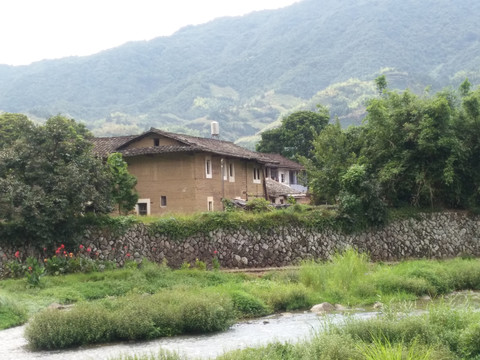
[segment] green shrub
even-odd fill
[[[254,296],[243,291],[235,291],[230,294],[231,298],[232,296],[233,304],[235,309],[238,313],[240,317],[257,317],[266,315],[270,313],[271,311],[265,303],[261,300]]]
[[[473,323],[468,326],[461,334],[459,338],[459,349],[461,353],[469,358],[477,358],[480,354],[480,323]]]
[[[259,213],[271,211],[273,210],[271,203],[267,200],[263,198],[254,198],[252,199],[247,201],[245,208],[247,210],[255,213]]]
[[[264,281],[266,282],[259,283],[250,290],[252,294],[263,300],[274,312],[289,310],[303,309],[309,307],[311,303],[308,290],[301,284],[280,284]]]
[[[25,336],[31,346],[35,349],[59,349],[99,342],[106,342],[112,340],[113,336],[112,316],[104,309],[97,306],[89,305],[75,307],[68,311],[61,311],[53,309],[48,309],[36,314],[26,327],[25,332]]]
[[[356,292],[358,296],[365,296],[370,297],[375,295],[375,290],[371,285],[367,284],[367,274],[370,270],[370,266],[367,254],[360,253],[350,248],[341,253],[336,253],[331,260],[323,263],[318,263],[314,261],[306,261],[302,262],[300,270],[300,281],[306,286],[322,294],[323,297],[331,302],[338,303],[352,302],[352,297]]]
[[[183,332],[188,333],[204,333],[225,330],[233,323],[233,306],[230,300],[220,295],[204,293],[206,294],[191,294],[188,296],[184,296],[181,302],[182,310]]]
[[[25,275],[27,282],[28,286],[32,287],[36,287],[40,286],[40,280],[44,273],[44,267],[40,265],[37,259],[32,257],[28,257],[26,260],[26,264],[25,266],[26,268]]]
[[[36,349],[58,349],[94,343],[107,342],[115,340],[141,340],[187,333],[203,333],[224,330],[233,323],[233,307],[231,301],[225,297],[207,292],[188,293],[184,291],[168,291],[154,295],[141,295],[129,296],[107,302],[89,303],[78,305],[68,311],[62,311],[47,309],[34,316],[25,330],[25,335],[31,346]]]

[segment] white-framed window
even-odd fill
[[[213,197],[207,197],[207,211],[214,211],[214,204]]]
[[[223,179],[225,182],[228,178],[228,164],[226,160],[225,159],[221,159],[222,169]]]
[[[285,182],[285,175],[286,174],[282,173],[280,175],[280,182],[283,183]]]
[[[160,198],[160,206],[162,207],[166,207],[167,205],[167,197],[164,195],[163,194]]]
[[[151,214],[150,210],[150,199],[138,199],[135,209],[137,214],[142,216],[149,215]]]
[[[235,169],[233,161],[232,162],[228,162],[228,174],[229,182],[234,182],[235,180]]]
[[[206,156],[205,159],[205,170],[206,178],[212,178],[212,161],[211,156]]]
[[[256,183],[261,183],[261,178],[260,171],[261,171],[259,167],[254,167],[253,170],[253,182]]]

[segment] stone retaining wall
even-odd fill
[[[148,225],[136,224],[124,234],[116,237],[100,231],[88,231],[83,244],[91,249],[90,256],[116,261],[121,267],[127,258],[139,261],[144,257],[152,261],[161,262],[166,260],[169,266],[178,267],[185,262],[193,263],[198,259],[210,264],[216,250],[222,268],[270,267],[283,266],[297,263],[303,259],[326,259],[337,251],[350,247],[369,253],[372,259],[378,261],[393,261],[410,258],[447,258],[463,255],[480,256],[480,217],[458,212],[422,214],[419,219],[410,219],[396,222],[380,229],[373,229],[362,233],[346,234],[328,229],[321,232],[313,231],[302,228],[286,226],[277,228],[267,233],[253,233],[248,230],[217,230],[207,235],[196,235],[183,240],[169,240],[165,235],[149,234]],[[15,249],[9,249],[4,246],[0,251],[0,259],[12,258]],[[24,254],[33,254],[32,249],[19,249]]]

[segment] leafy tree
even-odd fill
[[[459,88],[460,93],[462,97],[463,97],[467,96],[470,92],[471,88],[471,84],[468,79],[467,77],[462,83]]]
[[[309,157],[313,148],[312,142],[318,133],[328,124],[330,117],[327,109],[322,106],[318,106],[318,111],[301,111],[295,112],[284,118],[280,127],[275,129],[265,131],[261,135],[262,138],[255,149],[260,152],[271,153],[278,153],[288,158],[297,159],[301,156],[305,157]]]
[[[361,224],[374,225],[382,225],[386,220],[387,217],[386,204],[382,201],[380,188],[375,179],[369,177],[363,165],[354,164],[350,166],[341,179],[340,208],[341,214],[348,216],[352,220]]]
[[[382,76],[378,76],[375,80],[375,83],[378,91],[381,96],[387,88],[387,83],[386,76],[384,75],[380,75]]]
[[[121,215],[127,213],[134,208],[138,200],[138,195],[134,190],[137,180],[135,177],[128,172],[128,165],[123,159],[121,153],[113,153],[108,156],[107,163],[112,179],[111,193],[112,199],[118,206],[118,211]]]
[[[343,131],[338,120],[336,123],[327,125],[313,141],[313,150],[310,158],[304,157],[300,159],[307,170],[307,175],[310,180],[309,184],[311,192],[314,194],[314,198],[317,203],[324,199],[330,203],[335,203],[341,188],[340,177],[346,172],[350,165],[354,164],[356,160],[356,155],[352,147],[353,142],[346,131]]]
[[[13,142],[22,137],[25,137],[32,132],[34,125],[25,115],[19,114],[5,113],[0,115],[0,149],[4,148],[13,144]]]
[[[366,164],[368,171],[378,179],[388,199],[390,204],[409,203],[416,205],[431,205],[450,201],[448,188],[455,182],[453,177],[456,153],[456,140],[451,127],[455,111],[454,104],[446,93],[440,93],[433,97],[420,98],[408,91],[402,93],[392,92],[386,92],[383,97],[371,100],[367,108],[368,113],[365,120],[364,137],[365,144],[362,149],[361,155],[362,163]]]
[[[82,216],[86,212],[107,213],[111,211],[110,186],[110,178],[105,166],[92,154],[91,134],[84,126],[62,116],[56,116],[47,120],[44,126],[33,126],[28,136],[18,135],[12,145],[0,150],[0,223],[14,223],[17,229],[21,230],[21,239],[42,246],[59,241],[70,243]]]

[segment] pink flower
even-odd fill
[[[129,257],[131,256],[130,253],[127,253],[126,256]]]
[[[63,249],[65,248],[64,244],[61,244],[60,248]]]
[[[16,258],[19,258],[20,254],[18,250],[17,250],[14,255]]]
[[[213,254],[216,255],[218,254],[218,251],[216,250],[214,250]]]
[[[85,250],[89,253],[91,252],[91,248],[89,247]]]
[[[43,251],[46,252],[47,248],[45,247],[44,246]]]
[[[79,249],[82,250],[83,250],[84,246],[81,244],[80,246],[79,244]]]
[[[29,271],[32,271],[32,267],[30,265],[28,268]]]

